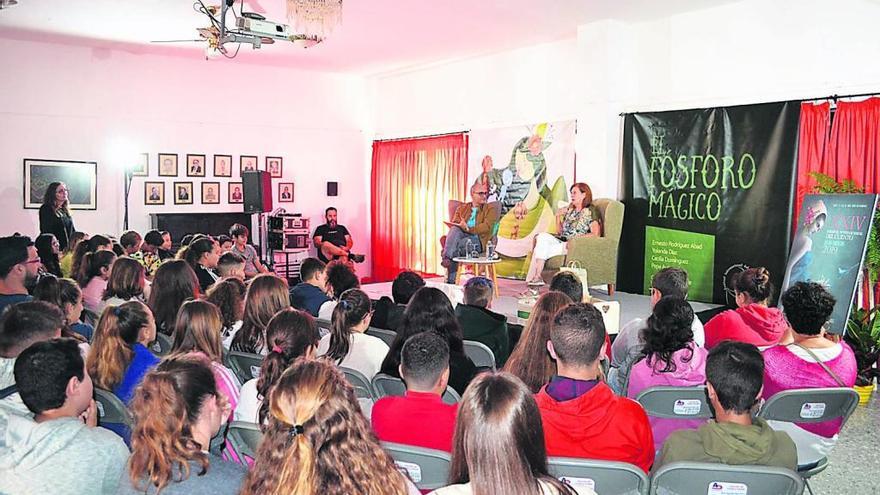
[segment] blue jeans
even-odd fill
[[[468,256],[467,249],[469,240],[471,245],[471,250],[482,251],[481,242],[477,235],[468,233],[458,227],[452,227],[447,235],[445,245],[442,253],[442,257],[450,259],[447,277],[447,283],[451,284],[455,282],[455,276],[457,269],[457,263],[451,260],[456,257],[464,256]]]

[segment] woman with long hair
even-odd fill
[[[71,277],[75,275],[72,271],[72,265],[75,252],[80,243],[88,240],[88,236],[86,233],[79,231],[75,231],[71,237],[67,247],[62,250],[62,254],[59,262],[60,268],[64,277]]]
[[[222,331],[223,345],[225,349],[229,349],[234,334],[241,328],[244,309],[244,304],[247,288],[243,281],[237,278],[226,278],[213,285],[208,291],[205,299],[218,307],[221,313],[222,321]]]
[[[732,283],[735,295],[736,309],[722,312],[707,322],[705,326],[705,340],[706,348],[710,349],[724,340],[733,340],[752,344],[760,348],[765,348],[775,345],[787,337],[789,326],[780,308],[769,306],[775,288],[770,280],[769,271],[762,266],[747,269],[733,277]]]
[[[535,244],[526,279],[528,285],[544,285],[541,274],[547,259],[566,254],[568,241],[577,237],[601,237],[602,231],[599,212],[593,205],[592,191],[586,183],[579,182],[572,185],[570,189],[571,201],[568,206],[559,210],[556,216],[556,234],[540,233],[535,237]]]
[[[550,379],[556,372],[556,364],[547,351],[547,344],[554,316],[562,308],[572,303],[571,299],[561,292],[551,291],[540,296],[532,310],[519,341],[505,364],[503,370],[520,378],[533,393],[537,393]]]
[[[148,303],[154,314],[158,331],[169,336],[173,331],[179,309],[184,302],[189,299],[197,299],[200,293],[198,281],[195,274],[187,263],[181,260],[170,260],[165,262],[158,268],[154,277]]]
[[[192,242],[188,247],[185,253],[185,260],[196,273],[201,289],[203,293],[220,278],[214,271],[219,260],[220,252],[219,243],[208,237],[203,237]]]
[[[73,338],[81,342],[90,342],[93,336],[94,328],[90,325],[80,321],[83,308],[82,299],[82,293],[80,287],[72,279],[58,278],[52,275],[44,275],[36,284],[33,294],[34,300],[47,302],[55,305],[63,311],[65,326],[62,330],[62,336]]]
[[[115,306],[133,300],[144,302],[144,290],[146,283],[145,269],[139,262],[126,256],[117,258],[113,264],[98,310],[99,314],[107,306]]]
[[[421,287],[413,296],[407,306],[397,333],[381,366],[380,372],[399,378],[400,353],[406,340],[413,335],[426,331],[433,331],[447,340],[450,350],[450,375],[448,384],[461,395],[477,371],[476,366],[464,353],[462,333],[448,297],[439,289],[431,287]]]
[[[633,365],[630,370],[622,373],[629,376],[626,396],[635,399],[641,391],[654,386],[671,386],[690,387],[702,385],[706,382],[705,368],[708,351],[694,343],[692,325],[695,314],[689,303],[683,299],[671,295],[660,299],[655,305],[646,327],[642,332],[644,358]],[[682,428],[697,429],[705,420],[684,420],[649,417],[653,433],[655,450],[659,450],[670,433]]]
[[[145,376],[130,407],[134,424],[131,437],[131,456],[128,463],[128,475],[120,481],[118,494],[169,494],[210,493],[216,495],[237,495],[247,470],[241,465],[225,461],[208,453],[211,438],[217,434],[228,416],[229,410],[224,398],[217,390],[210,366],[199,358],[179,356],[167,358]]]
[[[440,495],[596,495],[590,488],[579,489],[577,493],[573,489],[549,474],[541,415],[533,395],[526,385],[514,376],[503,372],[488,372],[476,377],[463,396],[458,409],[449,477],[451,485],[432,492]]]
[[[270,350],[263,361],[259,376],[246,382],[241,389],[241,399],[234,413],[236,420],[260,424],[264,424],[268,414],[268,403],[265,399],[284,371],[300,356],[314,357],[320,337],[316,321],[309,313],[291,308],[287,308],[278,312],[270,321],[266,329],[267,340]]]
[[[111,251],[101,250],[91,253],[87,253],[83,258],[79,273],[76,279],[82,289],[84,307],[93,313],[100,314],[102,298],[107,286],[112,267],[116,259],[116,255]]]
[[[83,260],[86,254],[104,250],[108,251],[112,251],[113,242],[110,239],[102,235],[95,235],[77,244],[74,250],[71,262],[70,274],[70,278],[77,279],[82,268]]]
[[[171,354],[196,354],[208,360],[211,364],[216,380],[218,390],[226,399],[231,409],[230,413],[235,409],[239,401],[239,392],[241,385],[232,371],[223,365],[223,351],[220,332],[222,323],[219,309],[209,302],[198,300],[184,302],[179,310],[173,334]]]
[[[359,371],[368,379],[372,379],[378,372],[390,348],[379,338],[365,334],[372,318],[371,301],[368,295],[359,289],[351,289],[342,293],[332,315],[330,333],[321,338],[318,348],[318,355],[327,357],[339,366]]]
[[[288,287],[286,281],[272,274],[263,274],[253,278],[246,293],[243,323],[241,328],[233,337],[231,349],[235,351],[266,355],[270,349],[267,345],[266,332],[266,327],[277,312],[290,306]]]
[[[43,266],[45,272],[53,275],[57,277],[62,277],[59,255],[60,253],[60,246],[56,238],[53,234],[45,233],[39,235],[35,241],[35,246]]]
[[[40,233],[54,234],[62,249],[66,249],[75,230],[69,207],[68,189],[65,183],[61,182],[51,182],[44,193],[43,202],[39,210],[39,221]]]
[[[361,413],[353,389],[339,370],[329,361],[299,358],[284,372],[269,394],[269,413],[255,463],[244,485],[242,495],[277,495],[286,494],[309,495],[344,495],[359,494],[382,495],[402,495],[419,492],[397,469],[392,459],[381,447],[368,422]]]

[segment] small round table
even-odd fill
[[[467,257],[456,257],[452,260],[457,263],[457,268],[455,280],[456,285],[460,284],[461,275],[466,267],[470,267],[475,276],[480,276],[482,270],[482,274],[491,280],[494,286],[494,293],[496,298],[498,293],[498,286],[495,265],[502,260],[498,258],[479,257],[475,258]]]

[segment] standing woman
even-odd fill
[[[578,182],[570,188],[571,202],[567,207],[559,210],[556,216],[556,234],[542,233],[538,234],[535,239],[535,246],[526,279],[528,285],[544,285],[541,275],[546,260],[552,257],[567,254],[567,241],[580,236],[600,237],[602,233],[598,212],[592,205],[592,193],[590,188],[586,183]]]
[[[45,192],[42,205],[39,210],[40,233],[47,233],[52,234],[57,238],[61,250],[66,249],[73,235],[75,230],[72,218],[68,208],[69,204],[68,197],[68,187],[62,182],[51,182]]]

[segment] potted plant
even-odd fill
[[[869,310],[859,308],[854,306],[847,324],[847,329],[844,339],[851,347],[855,355],[857,366],[857,375],[855,388],[860,397],[859,404],[866,404],[870,398],[874,388],[874,379],[880,375],[880,371],[874,366],[880,357],[880,319],[878,315],[880,307],[875,307]]]

